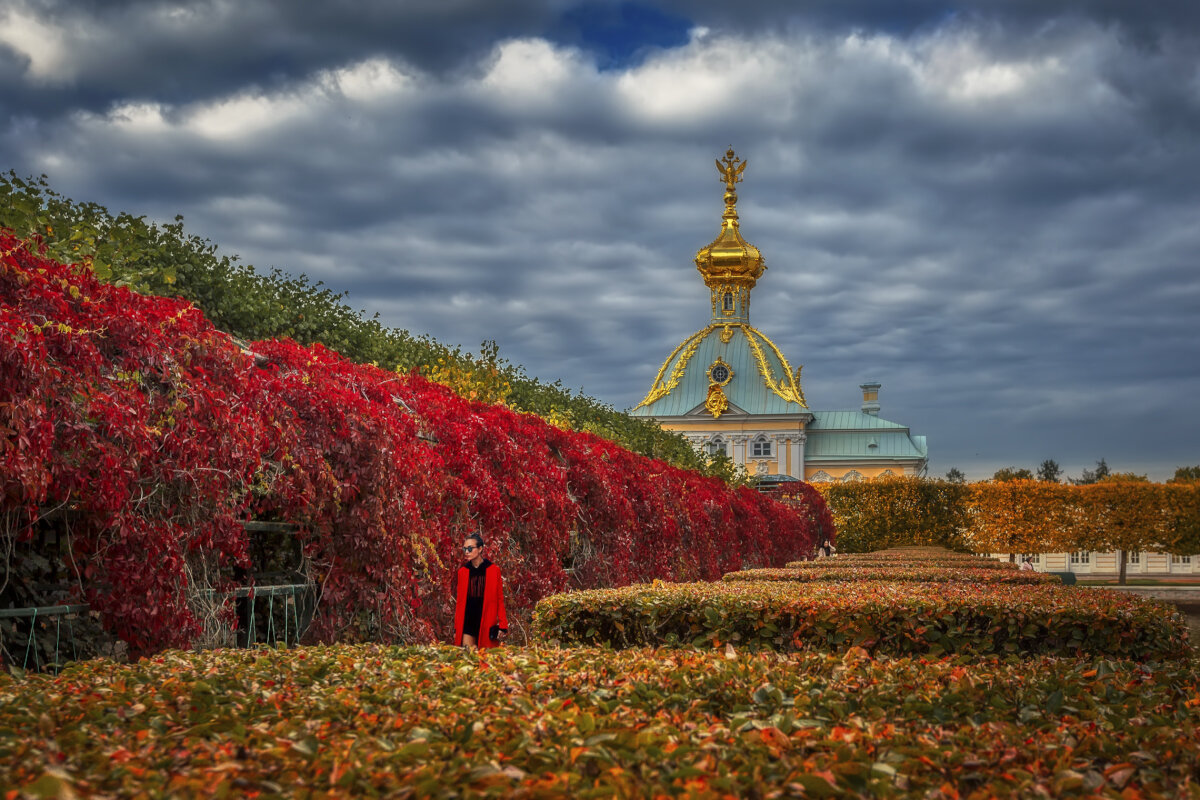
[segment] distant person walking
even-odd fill
[[[484,557],[484,538],[478,534],[471,534],[465,538],[463,546],[464,554],[468,560],[458,569],[456,587],[455,630],[454,644],[470,649],[495,647],[507,636],[508,626],[504,602],[502,580],[499,567]]]

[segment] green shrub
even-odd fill
[[[1116,592],[1055,586],[945,583],[935,584],[874,581],[870,582],[755,583],[745,582],[644,585],[561,594],[542,599],[534,609],[533,628],[536,638],[568,645],[716,647],[727,643],[752,649],[839,651],[857,645],[873,653],[900,654],[923,653],[1099,655],[1118,658],[1155,659],[1184,657],[1191,653],[1184,619],[1173,607]]]
[[[785,564],[788,569],[822,570],[855,567],[882,569],[902,569],[926,567],[937,567],[945,569],[962,569],[1018,571],[1020,567],[1013,563],[981,558],[969,561],[959,560],[898,558],[894,559],[871,559],[859,558],[852,555],[806,561],[792,561]]]
[[[1014,570],[1019,568],[1015,564],[977,555],[953,552],[940,547],[898,547],[890,549],[861,553],[839,553],[830,558],[787,562],[784,567],[796,569],[843,569],[849,567],[898,568],[903,569],[925,567],[939,567],[947,569],[958,569],[965,568]]]
[[[1061,584],[1061,579],[1056,575],[1016,569],[996,569],[971,567],[957,568],[935,565],[876,566],[864,564],[839,564],[835,562],[821,568],[751,569],[728,573],[722,579],[728,582],[749,581],[811,582],[816,581],[882,581],[943,583],[947,582],[1021,584],[1034,585]],[[799,562],[803,564],[821,562]]]

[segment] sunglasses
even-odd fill
[[[480,548],[477,546],[464,546],[463,551],[466,553],[470,553]]]

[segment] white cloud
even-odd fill
[[[622,73],[616,82],[616,96],[622,107],[635,119],[672,125],[707,124],[745,114],[775,117],[785,108],[795,85],[806,83],[812,66],[809,48],[771,38],[748,40],[739,36],[705,34],[692,37],[687,46],[658,53],[639,66]]]
[[[339,93],[351,101],[368,104],[384,102],[414,88],[414,79],[400,70],[390,60],[383,58],[372,58],[340,69],[330,70],[317,77],[317,82],[332,91]]]
[[[491,103],[505,106],[511,111],[552,108],[569,99],[569,93],[574,86],[587,83],[594,68],[585,64],[577,52],[564,48],[556,47],[543,38],[508,40],[497,45],[492,57],[490,68],[479,83],[476,92],[477,96]]]
[[[164,116],[164,108],[162,104],[150,102],[127,102],[115,106],[107,116],[107,122],[120,130],[136,135],[148,136],[166,134],[172,125]]]
[[[244,139],[261,134],[268,130],[292,124],[300,118],[318,113],[319,96],[311,90],[300,94],[268,94],[255,89],[243,94],[190,108],[184,118],[184,125],[202,136],[213,139],[232,140]]]
[[[43,83],[59,83],[71,80],[75,75],[75,64],[71,56],[74,49],[79,46],[68,30],[38,17],[25,5],[12,5],[6,10],[0,8],[0,44],[7,45],[28,60],[28,73],[35,81]]]

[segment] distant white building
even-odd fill
[[[1035,554],[1031,556],[1035,570],[1045,572],[1073,572],[1081,576],[1116,577],[1119,573],[1119,554],[1114,552],[1078,551],[1069,553],[1051,553]],[[1200,556],[1148,552],[1130,551],[1127,558],[1126,577],[1182,575],[1200,575]],[[991,553],[990,556],[1002,561],[1010,561],[1010,554]],[[1015,558],[1018,563],[1024,558],[1024,554],[1016,554]]]

